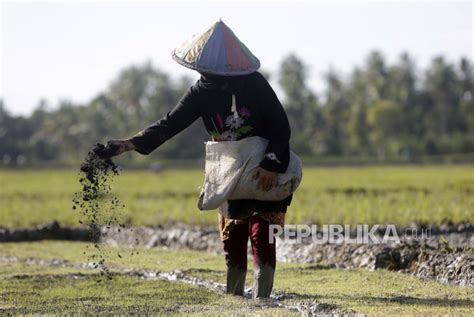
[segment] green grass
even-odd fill
[[[153,269],[163,271],[169,271],[179,268],[185,270],[193,268],[200,269],[223,270],[225,266],[224,259],[209,253],[190,250],[165,250],[157,248],[147,249],[105,248],[108,250],[113,250],[107,258],[109,264],[119,267]],[[44,241],[40,242],[0,243],[0,255],[9,256],[17,256],[23,258],[62,259],[75,263],[87,262],[89,255],[89,243],[79,242]],[[139,255],[131,255],[132,251],[136,252],[138,249]],[[117,257],[117,253],[121,254],[122,258]]]
[[[414,221],[439,223],[447,219],[456,222],[466,220],[474,223],[474,167],[470,166],[439,166],[370,167],[306,168],[301,186],[296,192],[291,206],[287,214],[287,223],[343,223],[347,224],[366,223],[390,223],[406,225]],[[171,170],[158,174],[145,171],[125,170],[113,185],[113,191],[127,207],[122,211],[127,222],[133,225],[152,225],[179,222],[202,225],[215,225],[217,217],[215,211],[200,212],[196,207],[199,190],[203,177],[203,172],[199,170]],[[74,193],[80,190],[77,173],[72,171],[45,170],[41,171],[0,171],[0,222],[3,226],[14,227],[43,224],[56,219],[66,225],[78,225],[79,215],[71,210],[71,200]]]
[[[112,281],[96,283],[97,275],[87,274],[74,278],[63,276],[52,277],[46,274],[36,274],[28,277],[16,278],[0,278],[0,313],[7,314],[117,314],[125,315],[132,314],[151,314],[155,315],[186,314],[219,316],[223,314],[229,315],[235,313],[248,314],[252,312],[257,312],[261,315],[273,315],[278,312],[288,314],[287,310],[277,309],[272,309],[262,312],[249,301],[233,296],[224,296],[210,290],[191,285],[160,280],[142,280],[136,277],[120,275],[114,277]]]
[[[395,316],[419,314],[428,315],[445,315],[449,314],[462,315],[471,314],[474,309],[474,288],[443,285],[434,281],[423,281],[406,274],[384,270],[370,271],[363,269],[344,269],[317,267],[302,265],[298,267],[286,267],[280,264],[277,269],[274,288],[289,293],[296,293],[304,295],[317,301],[336,305],[342,308],[371,315],[391,315]],[[225,283],[225,271],[220,272],[197,272],[193,274],[199,277],[210,279]]]
[[[96,283],[95,271],[30,265],[19,263],[0,263],[0,312],[21,313],[56,313],[60,312],[77,313],[89,312],[94,313],[106,312],[123,314],[128,312],[162,314],[175,313],[227,314],[233,312],[250,313],[257,309],[250,303],[242,299],[217,294],[202,288],[163,281],[148,281],[125,275],[115,276],[112,281]],[[470,315],[474,309],[474,288],[445,285],[432,281],[422,281],[406,274],[380,270],[373,272],[361,269],[328,269],[303,265],[278,263],[274,286],[277,290],[300,295],[299,301],[316,301],[336,305],[340,308],[377,315]],[[130,256],[128,250],[112,248],[111,254],[122,251],[123,259],[116,257],[109,262],[116,268],[145,268],[163,271],[178,269],[189,270],[189,275],[225,282],[225,271],[223,257],[195,251],[172,251],[160,249],[143,249],[138,256]],[[28,243],[0,243],[0,255],[14,255],[21,258],[66,259],[75,263],[86,262],[87,256],[82,253],[87,243],[44,241]],[[81,271],[85,276],[75,279],[64,277],[51,278],[48,274],[62,274]],[[276,314],[289,313],[280,309],[256,310],[258,314]],[[252,281],[249,271],[248,287]]]
[[[405,274],[382,270],[372,272],[362,269],[354,269],[346,270],[340,269],[318,270],[307,269],[295,270],[283,270],[278,274],[275,287],[294,292],[307,294],[326,302],[374,315],[391,315],[395,316],[421,314],[426,315],[449,314],[471,314],[474,309],[474,288],[442,285],[434,281],[422,281],[414,277]]]
[[[99,276],[97,270],[52,266],[32,265],[24,263],[0,262],[0,314],[55,314],[59,313],[74,314],[92,313],[97,314],[151,314],[155,315],[184,314],[221,316],[233,313],[266,315],[296,315],[281,308],[274,308],[262,310],[250,301],[238,297],[223,295],[197,286],[160,280],[144,280],[131,276],[114,274],[111,281]],[[108,260],[113,272],[123,269],[150,269],[162,271],[171,271],[177,269],[187,270],[191,269],[202,270],[211,268],[217,272],[224,270],[224,261],[222,257],[195,251],[170,251],[158,249],[142,249],[138,255],[131,255],[132,250],[121,248],[109,248],[111,256]],[[88,261],[87,253],[89,244],[80,242],[41,241],[43,242],[7,243],[0,243],[0,256],[15,256],[24,260],[33,258],[49,260],[56,259],[66,260],[72,263],[83,263]],[[69,273],[83,273],[77,278],[63,276]],[[115,255],[121,253],[122,259]]]

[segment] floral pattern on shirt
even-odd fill
[[[253,127],[249,125],[245,125],[245,117],[250,117],[251,114],[248,108],[244,107],[240,107],[237,111],[237,115],[231,114],[225,118],[225,122],[220,114],[215,114],[215,121],[213,117],[211,120],[215,130],[209,132],[209,133],[214,141],[235,141],[247,136],[253,129]]]
[[[226,119],[225,124],[227,127],[234,130],[240,128],[244,122],[244,120],[237,115],[238,116],[229,115]]]

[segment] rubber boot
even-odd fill
[[[275,271],[273,267],[269,265],[265,265],[261,266],[254,266],[254,277],[255,279],[252,290],[252,296],[254,299],[259,298],[269,298],[273,287],[274,273]]]
[[[235,295],[244,296],[244,290],[246,274],[246,271],[236,267],[228,267],[227,270],[227,276],[226,293]]]

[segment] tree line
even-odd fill
[[[291,146],[294,151],[305,157],[370,157],[382,161],[395,158],[409,162],[422,155],[474,153],[474,120],[473,81],[474,69],[470,60],[463,58],[453,64],[441,56],[435,57],[424,71],[419,71],[410,55],[404,52],[395,63],[389,64],[380,52],[374,51],[369,54],[362,65],[356,67],[348,74],[341,74],[332,70],[324,74],[325,90],[317,94],[308,83],[308,68],[303,60],[292,54],[285,57],[275,75],[282,94],[281,98],[288,115],[292,129]],[[40,101],[32,114],[26,117],[10,115],[4,102],[0,100],[0,158],[4,165],[19,165],[37,162],[51,162],[76,163],[81,160],[93,144],[113,138],[129,137],[171,110],[182,95],[193,84],[187,76],[174,80],[166,73],[148,62],[141,65],[133,65],[122,70],[106,89],[86,104],[78,104],[65,100],[53,107],[44,100]],[[186,130],[152,154],[151,159],[194,159],[203,157],[203,142],[209,139],[199,120]],[[130,156],[126,159],[145,162],[150,158]]]

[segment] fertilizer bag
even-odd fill
[[[216,209],[227,200],[242,199],[254,199],[268,201],[278,201],[284,199],[294,192],[301,182],[302,176],[302,165],[301,161],[297,155],[290,151],[290,159],[288,167],[285,173],[278,173],[278,184],[267,192],[257,189],[257,184],[258,180],[253,178],[257,168],[264,157],[268,142],[266,139],[257,136],[235,141],[206,142],[205,180],[200,195],[198,206],[199,210],[209,210]]]

